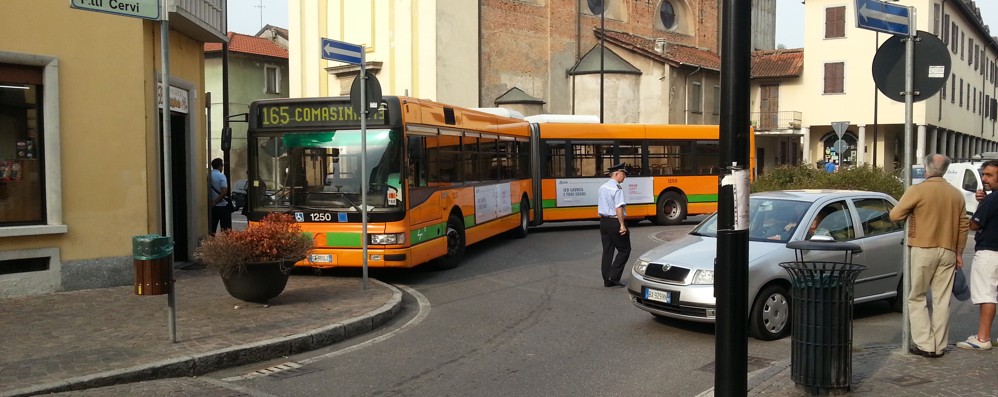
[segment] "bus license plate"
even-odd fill
[[[310,257],[311,262],[322,263],[334,263],[333,260],[333,255],[331,254],[311,254]]]
[[[646,288],[644,298],[650,300],[662,302],[669,304],[673,303],[672,302],[672,296],[671,292],[667,291],[662,291]]]

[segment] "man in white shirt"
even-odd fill
[[[599,188],[598,203],[598,211],[600,219],[600,230],[603,250],[601,265],[602,276],[605,287],[624,287],[620,280],[631,250],[630,236],[625,224],[626,206],[623,187],[620,185],[628,173],[623,163],[608,168],[610,179]]]

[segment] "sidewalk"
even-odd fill
[[[951,346],[942,358],[925,358],[902,352],[897,344],[854,348],[852,386],[849,395],[862,396],[940,396],[944,395],[961,396],[995,396],[998,391],[998,353],[994,349],[987,351],[969,351]],[[776,397],[809,395],[805,389],[798,389],[791,377],[790,359],[788,359],[750,375],[748,383],[748,396],[771,396]]]
[[[207,270],[176,270],[176,343],[171,343],[168,326],[167,295],[135,296],[132,286],[57,293],[0,300],[0,396],[30,395],[103,386],[126,382],[203,374],[221,369],[315,349],[370,331],[401,311],[401,291],[391,286],[371,279],[365,291],[360,278],[325,277],[293,274],[283,293],[266,305],[246,303],[230,297],[216,274]]]

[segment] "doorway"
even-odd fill
[[[172,199],[172,214],[174,249],[174,261],[190,261],[190,233],[188,221],[188,196],[190,182],[187,167],[191,160],[188,156],[188,141],[187,115],[171,112],[170,120],[171,136],[169,162],[171,172],[172,182],[170,187]],[[161,226],[160,234],[166,235],[166,226],[165,210],[160,214]],[[165,192],[161,192],[160,203],[165,202]],[[165,166],[160,163],[160,170],[165,170]],[[160,181],[165,177],[161,171]]]

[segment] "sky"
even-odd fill
[[[251,35],[256,34],[263,25],[269,24],[285,28],[288,28],[288,0],[228,0],[229,30],[234,32]],[[803,46],[803,16],[804,4],[799,0],[777,0],[777,31],[776,43],[784,45],[788,48],[799,48]],[[977,0],[976,4],[981,10],[984,22],[992,28],[992,35],[998,35],[998,0]],[[904,4],[903,0],[897,4]]]

